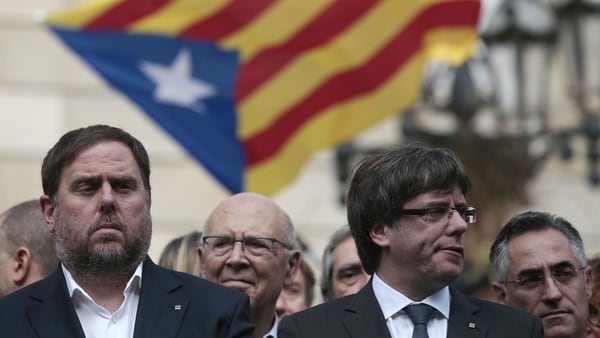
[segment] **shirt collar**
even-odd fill
[[[279,319],[277,313],[274,314],[274,319],[273,324],[271,328],[263,337],[264,338],[277,337],[278,325]]]
[[[447,319],[449,318],[450,304],[450,293],[448,285],[419,302],[415,302],[401,293],[391,287],[387,284],[375,273],[373,277],[372,287],[386,320],[396,314],[399,310],[412,303],[424,303],[433,307]]]
[[[72,275],[65,266],[61,262],[61,268],[65,278],[69,295],[72,298],[76,292],[83,295],[88,298],[91,299],[91,298],[87,293],[74,279]],[[126,285],[123,293],[126,294],[131,292],[134,290],[138,290],[141,288],[142,278],[142,272],[144,259],[137,265],[136,269]]]

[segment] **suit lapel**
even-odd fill
[[[372,280],[356,294],[345,309],[345,316],[343,321],[350,337],[368,337],[391,338],[382,312],[373,291],[372,282]]]
[[[69,296],[64,276],[60,266],[50,277],[42,281],[33,288],[30,293],[30,297],[40,303],[30,307],[26,315],[30,323],[34,330],[40,338],[67,337],[77,337],[84,338],[85,336]]]
[[[142,275],[142,285],[136,318],[134,338],[155,337],[167,338],[176,337],[188,305],[190,300],[184,296],[180,296],[172,293],[181,286],[181,283],[165,270],[163,270],[157,266],[147,257],[144,263]]]
[[[479,307],[470,301],[467,297],[451,287],[451,294],[450,317],[448,323],[448,331],[447,338],[480,338],[485,337],[488,327],[488,323],[475,316],[479,311]]]

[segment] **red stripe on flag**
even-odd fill
[[[460,2],[446,2],[433,5],[422,12],[401,31],[382,49],[361,67],[341,73],[331,77],[304,100],[283,114],[267,129],[243,141],[248,166],[255,165],[264,161],[278,152],[285,142],[306,122],[334,104],[373,90],[379,86],[408,61],[412,55],[422,48],[422,37],[433,28],[459,26],[476,26],[479,12],[479,2],[465,0]]]
[[[211,41],[217,41],[241,29],[253,20],[276,1],[272,0],[234,0],[213,15],[188,27],[179,34],[179,37],[199,39],[197,38],[207,39]]]
[[[319,45],[326,43],[352,24],[371,7],[380,0],[337,0],[317,16],[306,26],[283,44],[261,51],[244,65],[240,71],[240,80],[236,89],[236,101],[241,102],[268,79],[296,57],[299,53]]]
[[[131,24],[144,17],[158,10],[168,3],[173,0],[126,0],[118,3],[87,24],[84,29],[96,30],[103,29],[125,29]]]

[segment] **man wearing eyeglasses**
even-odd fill
[[[432,148],[422,145],[410,145],[369,155],[358,163],[353,172],[347,196],[347,216],[364,270],[372,276],[369,282],[358,292],[285,317],[280,324],[279,338],[299,337],[356,338],[363,337],[412,338],[515,338],[542,337],[542,327],[539,318],[525,312],[498,304],[468,297],[449,285],[463,270],[465,233],[469,225],[476,221],[476,209],[467,203],[465,196],[471,184],[460,162],[451,151],[441,148]]]
[[[254,337],[258,338],[277,337],[278,319],[275,310],[277,299],[284,286],[291,284],[298,269],[300,258],[300,250],[293,245],[297,241],[294,227],[289,217],[276,203],[262,195],[251,193],[242,193],[232,196],[222,202],[213,210],[204,226],[202,244],[199,250],[202,271],[205,278],[245,293],[250,297],[250,319],[255,327]]]
[[[499,302],[524,310],[540,317],[542,321],[546,338],[585,338],[586,328],[588,316],[588,299],[591,293],[590,286],[591,268],[587,265],[583,243],[578,231],[565,219],[542,212],[528,211],[515,216],[503,227],[490,249],[490,263],[495,280],[493,287]]]

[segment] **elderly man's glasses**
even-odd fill
[[[241,239],[235,239],[229,236],[206,236],[202,238],[203,244],[213,253],[218,256],[226,255],[232,252],[234,246],[237,242],[241,243],[245,253],[254,256],[260,257],[274,252],[276,244],[286,249],[290,247],[285,243],[274,238],[264,237],[248,237]]]
[[[508,283],[516,285],[518,287],[529,290],[538,288],[545,283],[546,278],[550,277],[557,283],[561,285],[568,285],[574,280],[579,272],[584,270],[585,266],[577,269],[571,266],[561,266],[553,269],[549,274],[541,273],[529,273],[519,276],[514,280],[508,280],[500,282],[506,284]]]
[[[400,210],[400,215],[415,215],[422,216],[425,222],[430,223],[436,223],[450,220],[454,212],[457,212],[464,221],[469,224],[475,223],[477,218],[477,209],[472,206],[458,206],[454,208],[447,206],[436,206],[434,207],[430,207],[419,209],[404,209]]]

